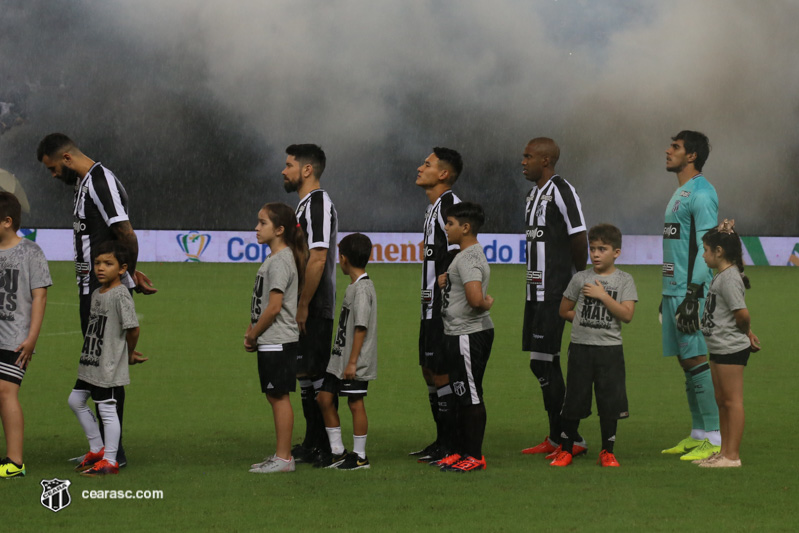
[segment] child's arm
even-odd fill
[[[258,337],[264,333],[272,324],[280,312],[283,302],[283,292],[276,290],[272,290],[269,294],[269,299],[266,307],[256,323],[249,326],[245,335],[245,350],[248,346],[253,348],[256,346]]]
[[[343,379],[356,379],[357,362],[366,336],[367,328],[362,326],[355,326],[353,336],[352,345],[352,349],[350,354],[349,361],[343,373]]]
[[[629,300],[618,302],[611,297],[606,291],[601,283],[595,279],[594,284],[588,283],[583,287],[583,293],[586,297],[590,297],[598,300],[603,303],[610,313],[619,320],[625,323],[629,323],[633,317],[635,305],[635,301]]]
[[[570,300],[564,296],[561,301],[559,309],[559,313],[560,317],[572,323],[575,317],[576,313],[575,309],[576,301]]]
[[[471,281],[464,284],[464,287],[467,301],[469,305],[479,311],[489,311],[495,300],[489,295],[483,297],[482,288],[482,283],[479,281]]]
[[[15,363],[20,368],[25,369],[31,359],[40,332],[45,310],[47,291],[46,287],[31,289],[32,303],[30,329],[27,337],[14,351],[20,353]]]
[[[760,342],[756,335],[751,330],[751,322],[748,310],[749,309],[743,308],[732,311],[733,313],[737,328],[748,336],[750,341],[750,351],[755,352],[760,350]]]
[[[148,358],[143,357],[141,353],[136,351],[135,350],[139,337],[140,329],[137,327],[126,330],[126,339],[128,350],[129,365],[146,362]]]

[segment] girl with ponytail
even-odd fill
[[[296,321],[297,301],[307,258],[307,246],[305,237],[292,208],[282,203],[268,203],[259,211],[256,235],[259,244],[268,244],[271,253],[258,270],[251,302],[251,318],[245,334],[244,345],[246,352],[257,352],[257,362],[261,388],[272,408],[274,418],[276,439],[276,452],[261,462],[251,465],[250,473],[290,472],[295,470],[295,461],[291,454],[291,442],[294,417],[288,393],[295,391],[299,331]]]
[[[749,313],[745,303],[744,293],[750,286],[749,280],[743,273],[742,247],[739,235],[734,231],[734,221],[725,219],[718,227],[710,230],[703,237],[704,259],[709,268],[718,270],[709,287],[701,324],[710,356],[711,371],[719,413],[719,418],[722,441],[720,452],[698,462],[700,467],[741,467],[739,452],[744,426],[743,387],[743,370],[748,361],[750,353],[760,350],[759,338],[751,331]]]

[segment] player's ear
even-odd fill
[[[120,265],[120,272],[119,270],[120,275],[123,275],[128,269],[128,264],[126,263],[124,263]]]

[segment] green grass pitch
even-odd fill
[[[20,392],[26,419],[26,478],[0,483],[6,522],[12,530],[86,530],[99,527],[124,531],[202,530],[235,531],[683,531],[794,531],[797,523],[797,441],[795,377],[799,372],[795,333],[799,269],[777,267],[748,268],[753,285],[746,298],[764,350],[752,356],[745,373],[747,425],[741,453],[744,468],[722,471],[701,469],[659,452],[687,435],[690,425],[682,374],[675,360],[661,358],[658,318],[660,267],[623,267],[636,279],[640,300],[632,323],[623,327],[631,417],[620,422],[616,450],[621,469],[602,469],[595,464],[600,431],[595,415],[580,427],[589,444],[589,454],[565,469],[552,469],[542,457],[521,456],[520,449],[541,441],[547,432],[540,391],[520,347],[524,271],[522,266],[493,266],[490,293],[497,299],[492,314],[497,333],[484,384],[488,421],[484,447],[489,469],[468,475],[443,474],[406,456],[430,441],[433,435],[426,392],[417,363],[419,265],[371,265],[368,270],[376,285],[379,304],[379,379],[371,385],[366,403],[370,422],[367,447],[372,470],[351,472],[317,470],[302,464],[294,474],[265,476],[247,473],[249,464],[274,451],[271,411],[259,388],[254,356],[242,349],[256,264],[143,264],[160,292],[152,297],[135,296],[142,329],[140,348],[151,361],[131,369],[132,384],[128,386],[124,435],[130,465],[117,476],[91,480],[75,474],[66,459],[86,451],[86,440],[66,401],[76,376],[81,341],[74,277],[70,263],[50,263],[55,284],[49,291],[45,322],[35,356]],[[56,514],[40,505],[41,479],[70,479],[71,505]],[[161,490],[161,500],[84,499],[86,490]],[[300,441],[305,425],[296,392],[294,442]],[[345,445],[351,446],[351,424],[348,409],[341,409]],[[339,300],[348,282],[339,274]]]

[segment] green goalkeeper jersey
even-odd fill
[[[715,189],[702,174],[698,174],[676,190],[668,204],[665,214],[665,224],[663,234],[663,282],[662,295],[685,297],[688,282],[703,286],[705,293],[712,278],[712,271],[707,266],[702,258],[703,248],[701,239],[706,232],[717,225],[718,211],[718,198]]]

